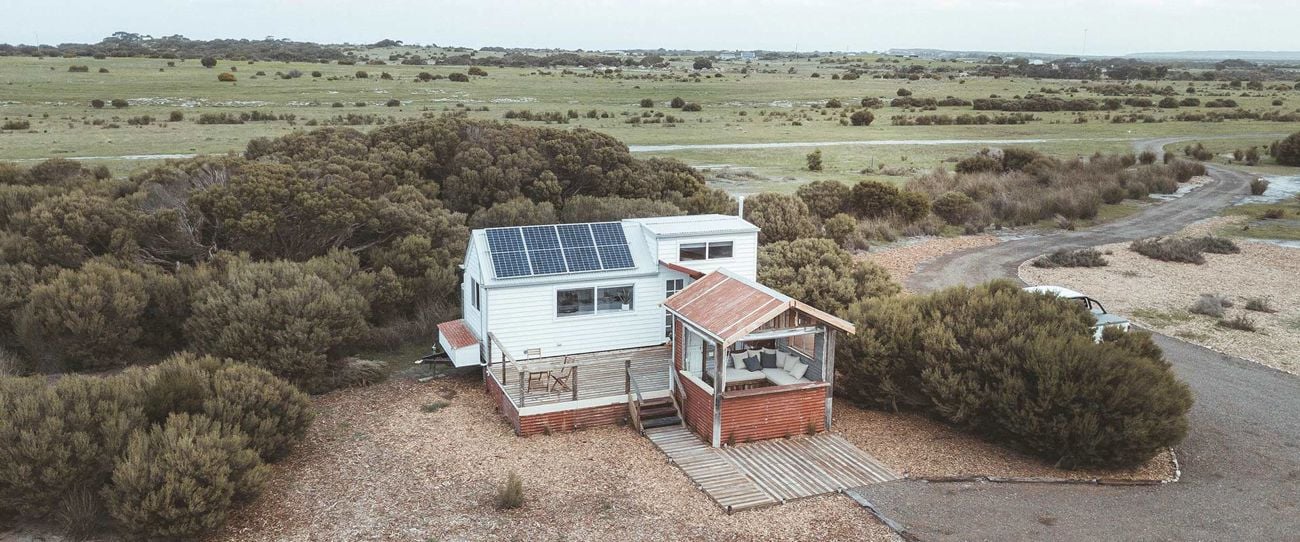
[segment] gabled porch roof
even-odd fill
[[[752,332],[788,310],[795,310],[815,319],[832,328],[854,334],[855,328],[851,323],[802,303],[766,286],[732,273],[724,268],[705,275],[667,300],[664,305],[666,309],[724,344],[731,344],[743,339]]]

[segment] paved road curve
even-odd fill
[[[868,486],[855,491],[923,540],[1300,540],[1300,378],[1157,334],[1156,339],[1174,365],[1175,372],[1190,385],[1197,401],[1190,414],[1191,433],[1176,450],[1184,468],[1182,483],[1140,488],[1006,484],[963,484],[904,481]],[[1214,182],[1179,199],[1153,207],[1135,216],[1087,231],[1063,233],[1014,241],[940,258],[913,276],[908,285],[916,292],[1010,276],[1021,262],[1051,250],[1118,242],[1176,231],[1188,223],[1211,215],[1246,192],[1248,176],[1215,167]],[[1170,141],[1149,142],[1155,147]]]

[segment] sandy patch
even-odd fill
[[[235,514],[211,540],[737,540],[889,540],[893,534],[850,499],[833,495],[727,516],[644,438],[627,428],[612,427],[528,438],[517,438],[495,411],[476,378],[433,381],[429,385],[400,380],[360,389],[337,392],[316,399],[318,416],[301,448],[274,469],[273,479],[258,500]],[[511,470],[522,478],[527,502],[522,509],[500,512],[493,507],[495,490]],[[438,401],[450,403],[436,413],[421,412],[421,406]]]
[[[862,253],[859,257],[877,264],[884,268],[897,283],[904,286],[908,277],[923,263],[947,254],[973,248],[998,244],[999,238],[985,234],[981,235],[950,237],[926,237],[904,240],[888,246],[873,248],[870,252]]]
[[[1295,353],[1300,350],[1300,290],[1291,287],[1296,276],[1300,276],[1300,250],[1266,243],[1237,240],[1242,253],[1229,255],[1207,254],[1205,265],[1162,262],[1144,257],[1129,250],[1127,243],[1108,245],[1097,248],[1108,253],[1108,267],[1088,269],[1039,269],[1027,264],[1020,267],[1021,278],[1031,284],[1053,284],[1075,289],[1101,301],[1109,311],[1127,316],[1136,323],[1218,351],[1300,375],[1300,360]],[[1192,314],[1187,310],[1200,295],[1206,293],[1228,296],[1236,305],[1226,311],[1225,318],[1243,315],[1254,320],[1258,329],[1253,333],[1218,327],[1214,318]],[[1243,217],[1219,217],[1196,223],[1181,231],[1181,235],[1203,235],[1233,224]],[[1244,310],[1245,298],[1267,297],[1278,312],[1271,314]]]
[[[916,478],[986,476],[999,477],[1040,477],[1082,480],[1101,478],[1137,480],[1168,480],[1173,478],[1174,471],[1171,453],[1167,451],[1158,454],[1144,465],[1128,469],[1097,469],[1067,470],[1056,468],[1046,462],[979,439],[918,414],[906,413],[897,414],[858,408],[844,401],[836,401],[832,429],[896,471]]]

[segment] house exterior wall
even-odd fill
[[[691,378],[683,376],[680,380],[682,384],[682,408],[687,426],[694,430],[706,443],[712,442],[713,428],[713,398],[711,392],[703,388]]]
[[[462,294],[461,298],[462,316],[471,332],[482,341],[487,337],[483,330],[485,324],[484,313],[474,307],[472,300],[474,281],[482,283],[480,262],[474,239],[471,237],[467,250],[464,263],[464,276],[462,280]]]
[[[757,256],[758,248],[757,233],[723,234],[706,234],[657,238],[647,230],[647,243],[660,261],[680,264],[684,266],[707,274],[720,268],[726,268],[736,274],[752,280],[757,280]],[[733,245],[733,257],[724,259],[681,261],[679,249],[682,244],[705,242],[711,241],[731,241]]]
[[[825,416],[827,384],[817,383],[803,388],[768,391],[763,388],[728,393],[722,398],[721,417],[722,442],[727,443],[743,443],[752,441],[786,437],[806,433],[811,425],[818,432],[825,430]]]
[[[520,417],[516,426],[517,435],[528,436],[550,432],[568,431],[597,426],[616,424],[629,417],[629,406],[625,403],[573,410],[568,410],[532,415],[525,415]]]
[[[490,375],[485,378],[485,386],[486,390],[496,405],[498,410],[516,430],[516,434],[519,434],[519,420],[518,411],[512,402],[501,387],[497,380]]]
[[[540,348],[544,357],[649,346],[664,344],[664,312],[661,306],[665,295],[663,279],[657,274],[630,278],[595,280],[584,279],[581,275],[572,275],[573,280],[557,284],[545,284],[511,287],[496,287],[487,289],[487,327],[516,359],[525,359],[525,350]],[[558,290],[580,287],[633,285],[633,310],[620,313],[562,317],[556,315],[556,295]],[[493,361],[500,360],[499,349],[493,346]]]

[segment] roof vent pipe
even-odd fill
[[[746,196],[742,195],[737,196],[738,204],[738,214],[737,216],[743,219],[744,217],[744,202]]]

